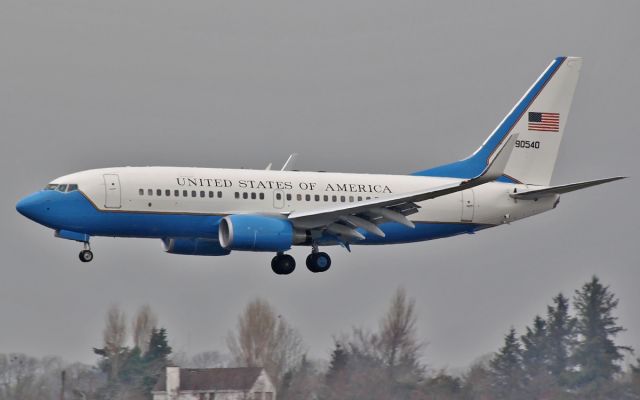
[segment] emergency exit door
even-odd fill
[[[461,192],[462,207],[461,216],[461,222],[472,222],[474,217],[475,202],[474,193],[473,189],[468,189]]]
[[[112,208],[116,209],[121,207],[121,191],[119,177],[117,174],[103,174],[105,185],[105,208]]]

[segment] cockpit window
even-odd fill
[[[66,192],[77,191],[78,189],[78,185],[76,184],[49,184],[43,189],[46,190],[55,190],[61,192]]]

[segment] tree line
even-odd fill
[[[301,333],[263,299],[256,299],[248,303],[238,316],[237,325],[228,333],[226,350],[204,352],[191,356],[174,351],[169,344],[168,331],[159,325],[157,317],[149,306],[141,307],[130,321],[118,306],[112,306],[106,314],[102,343],[92,351],[100,358],[95,365],[67,364],[57,357],[34,358],[21,354],[0,354],[0,400],[71,399],[102,400],[149,400],[152,389],[168,365],[197,368],[244,366],[265,368],[277,387],[279,400],[422,400],[451,399],[455,400],[514,399],[640,399],[640,358],[633,365],[624,365],[625,356],[633,351],[630,347],[615,343],[617,335],[624,330],[614,315],[619,302],[611,290],[595,276],[574,292],[572,300],[561,293],[553,298],[544,315],[536,315],[520,335],[513,327],[506,332],[502,346],[473,364],[461,375],[430,368],[424,357],[425,343],[417,332],[416,302],[401,288],[396,290],[375,329],[353,328],[334,337],[329,360],[312,360],[307,357]]]

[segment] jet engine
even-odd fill
[[[305,232],[296,230],[288,220],[276,217],[245,214],[247,215],[232,215],[225,217],[220,221],[219,228],[219,240],[220,244],[224,249],[231,250],[257,251],[282,252],[290,249],[293,244],[300,244],[307,241],[307,236]]]

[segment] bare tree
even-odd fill
[[[303,352],[301,337],[297,330],[290,326],[283,317],[278,315],[266,301],[261,299],[255,299],[247,305],[243,313],[239,316],[236,331],[229,333],[227,340],[228,347],[237,365],[249,367],[263,367],[278,386],[281,384],[284,373],[298,363]]]
[[[126,314],[116,305],[112,305],[109,309],[106,316],[106,325],[103,332],[104,350],[111,363],[110,368],[110,376],[115,377],[117,376],[120,366],[123,361],[121,356],[125,345],[127,331],[126,326]]]
[[[392,298],[387,312],[380,322],[379,332],[376,338],[376,346],[384,363],[388,367],[391,378],[403,380],[420,375],[424,372],[419,361],[424,344],[417,339],[416,325],[417,319],[415,312],[415,301],[408,298],[405,289],[401,287],[396,290]]]
[[[157,325],[157,318],[149,305],[143,305],[138,311],[132,322],[132,330],[134,346],[140,350],[141,354],[145,354],[148,349],[152,331]]]

